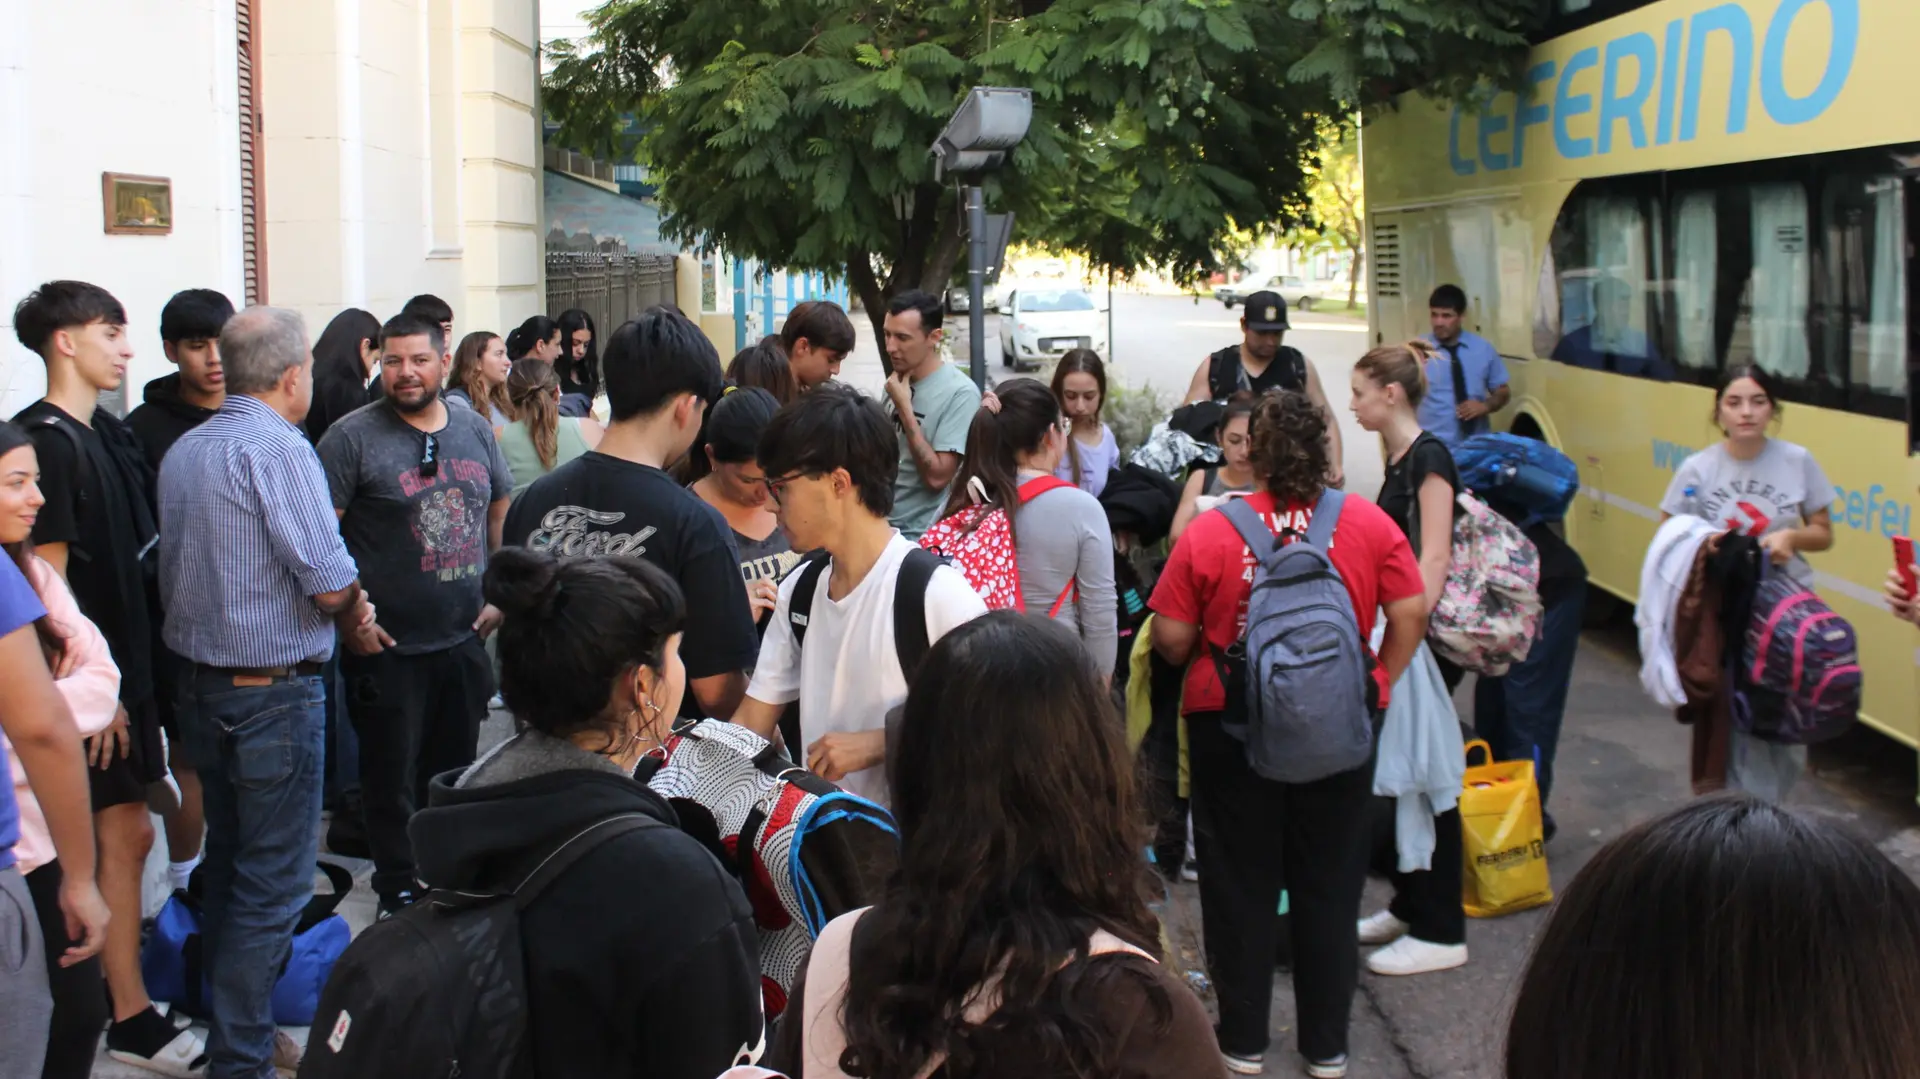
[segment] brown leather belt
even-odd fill
[[[265,685],[295,677],[312,676],[321,673],[323,663],[315,661],[303,661],[289,666],[250,668],[232,668],[197,665],[197,672],[222,678],[230,678],[235,686],[254,686]]]

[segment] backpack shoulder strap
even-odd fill
[[[819,581],[831,557],[824,551],[817,551],[806,556],[795,571],[798,575],[794,589],[789,598],[788,618],[797,651],[803,646],[811,610]]]
[[[73,479],[75,484],[74,500],[76,505],[84,505],[87,498],[87,490],[91,484],[92,464],[84,444],[79,435],[64,424],[59,416],[43,416],[35,419],[32,429],[49,429],[56,432],[69,447],[74,459]]]
[[[1219,510],[1236,529],[1248,547],[1262,562],[1272,551],[1276,537],[1261,515],[1250,506],[1245,499],[1235,498],[1220,506]]]
[[[926,596],[934,571],[943,564],[941,558],[929,551],[917,547],[908,553],[898,571],[893,602],[894,641],[902,672],[909,684],[931,646],[926,619]]]
[[[1032,478],[1021,484],[1018,489],[1019,503],[1024,504],[1043,494],[1056,489],[1074,487],[1074,484],[1051,475]]]
[[[523,911],[563,872],[587,853],[617,836],[645,828],[663,826],[659,820],[640,814],[627,814],[604,818],[589,825],[558,843],[544,855],[522,879],[512,892],[516,908]]]
[[[1345,499],[1345,493],[1332,487],[1325,487],[1310,520],[1306,540],[1321,551],[1329,550]]]

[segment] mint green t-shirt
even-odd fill
[[[912,406],[925,438],[936,452],[964,453],[969,428],[981,402],[980,390],[958,366],[943,362],[936,370],[912,386]],[[922,481],[912,455],[907,435],[903,427],[898,429],[899,458],[891,523],[910,539],[916,539],[938,519],[947,501],[947,490],[931,488]],[[888,413],[893,411],[889,398]]]

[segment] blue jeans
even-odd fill
[[[1552,786],[1555,758],[1584,612],[1586,589],[1578,586],[1544,611],[1540,632],[1525,660],[1512,666],[1504,677],[1480,677],[1475,688],[1474,728],[1477,736],[1488,742],[1496,760],[1534,760],[1543,811]]]
[[[271,1079],[275,1030],[269,996],[290,950],[293,928],[312,891],[317,852],[324,755],[326,686],[319,676],[299,676],[256,687],[235,687],[233,678],[197,668],[185,683],[178,721],[201,773],[208,830],[204,866],[204,948],[211,979],[210,1061],[206,1074],[213,1079]]]

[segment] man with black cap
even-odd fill
[[[1316,372],[1299,350],[1282,345],[1283,334],[1289,329],[1287,303],[1275,292],[1262,290],[1247,296],[1241,322],[1243,341],[1212,353],[1196,370],[1184,403],[1207,401],[1223,402],[1243,389],[1258,394],[1274,388],[1304,393],[1327,414],[1327,441],[1331,466],[1330,485],[1340,487],[1344,481],[1341,435]]]

